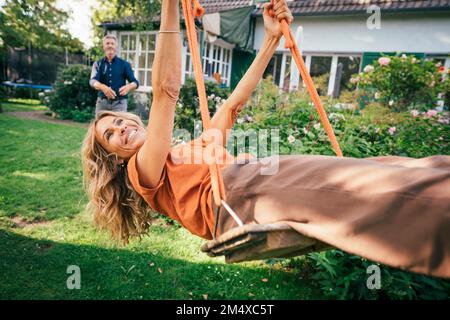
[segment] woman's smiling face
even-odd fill
[[[131,120],[122,118],[118,116],[105,116],[98,121],[95,128],[95,134],[98,141],[107,152],[117,154],[120,159],[127,160],[132,156],[133,156],[144,143],[146,138],[146,130],[136,122]]]

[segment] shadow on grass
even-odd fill
[[[141,251],[132,251],[122,248],[103,248],[90,245],[77,245],[30,238],[0,229],[0,273],[3,278],[0,285],[0,299],[206,299],[304,299],[319,298],[309,282],[299,279],[298,274],[281,270],[270,269],[255,265],[227,265],[214,261],[197,263],[165,256],[161,253]],[[71,265],[77,265],[81,271],[81,290],[69,290],[66,285],[69,275],[66,268]],[[268,279],[267,283],[261,280]]]

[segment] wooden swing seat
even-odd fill
[[[302,235],[286,224],[278,223],[258,225],[259,224],[246,225],[233,229],[206,243],[200,249],[211,257],[225,255],[225,261],[229,263],[260,259],[290,257],[301,255],[311,252],[324,250],[330,246],[317,240]],[[194,16],[201,17],[205,11],[198,0],[181,0],[182,4],[189,45],[196,81],[203,127],[205,131],[211,129],[211,120],[209,114],[200,54],[195,25]],[[322,123],[337,156],[342,157],[342,153],[334,133],[312,79],[300,53],[286,19],[280,20],[282,32],[285,39],[285,48],[289,48],[296,63],[302,78],[315,105]],[[219,209],[223,203],[225,198],[225,188],[218,164],[214,162],[209,165],[213,198],[214,202]],[[217,220],[217,215],[215,221],[214,233],[216,232]],[[213,146],[215,142],[209,142],[208,146]],[[268,13],[275,18],[273,11]],[[274,0],[270,2],[274,6]]]
[[[329,245],[312,238],[307,237],[299,233],[287,224],[283,223],[274,223],[272,224],[248,224],[241,227],[237,227],[230,230],[219,236],[214,240],[210,240],[202,245],[201,250],[212,257],[220,256],[224,255],[226,263],[231,263],[255,260],[260,260],[272,258],[285,258],[298,256],[313,252],[322,251],[331,248]]]

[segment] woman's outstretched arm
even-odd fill
[[[179,21],[179,0],[164,0],[162,3],[160,32],[157,39],[156,50],[152,68],[152,81],[153,97],[149,119],[146,141],[138,153],[137,158],[137,166],[141,183],[148,187],[153,187],[159,182],[171,145],[174,123],[175,109],[178,98],[181,85],[181,39]],[[178,31],[176,32],[164,32],[166,31]]]
[[[263,43],[257,55],[249,68],[231,95],[214,115],[211,121],[211,127],[220,130],[223,138],[223,145],[226,145],[228,138],[229,131],[233,126],[238,114],[242,109],[255,89],[274,53],[278,45],[282,35],[281,30],[280,19],[286,19],[290,24],[293,19],[291,13],[286,4],[286,0],[277,0],[273,8],[270,4],[266,4],[263,15],[265,28],[265,35]],[[273,9],[276,17],[272,18],[269,14],[269,9]]]

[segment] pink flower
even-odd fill
[[[364,72],[368,73],[374,70],[374,67],[371,65],[367,65],[366,67],[365,65]]]
[[[413,117],[417,117],[419,115],[419,111],[415,110],[411,110],[411,114]]]
[[[387,57],[382,57],[378,59],[379,64],[382,66],[386,66],[390,63],[391,59]]]
[[[354,84],[358,83],[359,79],[358,77],[354,78],[352,77],[350,80],[351,83]]]
[[[251,116],[246,115],[244,118],[245,121],[250,123],[251,121],[252,123],[253,119]]]
[[[388,130],[389,134],[392,135],[397,131],[396,127],[390,127]]]
[[[450,124],[450,119],[448,118],[441,118],[437,120],[439,121],[438,122],[442,124]]]
[[[426,116],[431,118],[432,117],[437,115],[439,113],[435,110],[431,109],[427,111]]]
[[[290,144],[294,143],[296,139],[295,138],[293,135],[289,135],[288,140]]]

